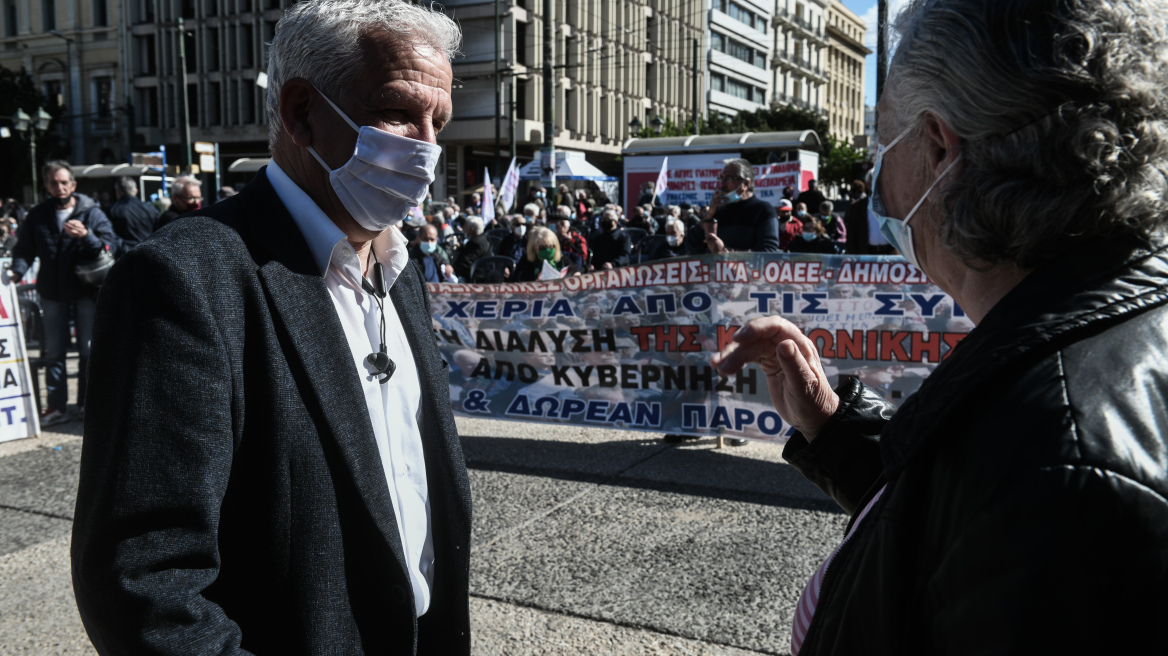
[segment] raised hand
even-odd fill
[[[810,442],[839,407],[839,398],[831,388],[814,345],[797,326],[782,317],[772,316],[753,320],[735,334],[730,345],[710,361],[721,374],[729,375],[737,372],[750,363],[757,363],[764,373],[773,405],[782,418],[802,433]]]

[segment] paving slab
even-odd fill
[[[80,440],[71,440],[53,447],[30,450],[0,458],[0,507],[26,510],[66,518],[73,517],[78,486],[81,449]]]
[[[623,626],[472,596],[471,603],[473,643],[471,652],[477,656],[550,656],[579,655],[629,656],[753,656],[761,653],[664,634],[649,630]]]
[[[92,655],[96,653],[86,634],[74,601],[69,563],[69,537],[65,535],[26,549],[0,556],[0,625],[0,654],[45,656],[54,655]]]
[[[73,525],[70,520],[47,516],[40,514],[0,507],[0,555],[12,553],[51,539],[69,535]],[[4,608],[0,605],[0,615]]]
[[[792,613],[803,586],[841,536],[847,518],[839,513],[719,500],[653,490],[598,485],[593,493],[582,496],[492,544],[476,548],[472,565],[472,593],[490,598],[765,653],[786,653]],[[523,495],[523,480],[510,481],[511,493]]]

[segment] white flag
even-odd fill
[[[661,197],[664,204],[665,193],[667,189],[667,182],[668,178],[667,171],[668,157],[664,157],[661,169],[656,181],[655,189],[653,194],[654,198]]]
[[[509,211],[514,201],[518,187],[519,179],[519,170],[514,156],[503,180],[500,192],[500,198],[504,211]]]
[[[485,168],[484,173],[484,188],[482,196],[482,202],[481,215],[485,225],[495,219],[494,195],[492,190],[492,186],[489,169]]]

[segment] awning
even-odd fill
[[[270,162],[270,158],[240,158],[232,162],[228,168],[228,172],[235,173],[256,173]]]
[[[622,149],[622,156],[657,155],[675,155],[733,151],[739,152],[758,151],[808,150],[815,151],[821,150],[821,139],[812,129],[801,131],[727,134],[655,138],[634,138],[627,141]]]
[[[134,177],[139,177],[149,174],[160,174],[159,170],[148,166],[128,164],[124,163],[115,165],[84,165],[73,168],[74,178],[100,178],[125,176]]]
[[[556,173],[557,182],[564,180],[609,181],[618,181],[617,177],[608,175],[586,161],[584,152],[574,151],[562,151],[556,150],[556,157],[557,162]],[[538,158],[520,168],[520,180],[550,180],[550,171],[544,176],[541,168],[542,158]]]

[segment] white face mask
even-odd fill
[[[526,231],[526,225],[518,225],[513,228],[513,234],[517,237],[522,238]]]
[[[667,243],[671,246],[675,247],[679,245],[681,239],[676,235],[667,235]]]
[[[905,258],[908,262],[919,268],[919,263],[916,257],[912,237],[912,228],[907,224],[931,192],[960,159],[960,153],[933,182],[903,220],[895,219],[887,215],[879,193],[878,178],[884,155],[914,128],[910,126],[886,146],[878,144],[874,163],[872,183],[872,192],[869,198],[869,213],[877,220],[881,233]]]
[[[353,156],[340,168],[332,171],[312,146],[307,149],[329,173],[330,182],[339,199],[359,225],[370,231],[379,232],[402,221],[425,198],[434,179],[434,170],[442,150],[439,146],[389,133],[370,126],[358,126],[330,99],[321,94],[325,101],[359,134]]]

